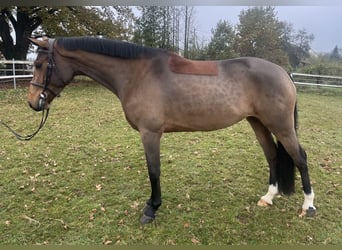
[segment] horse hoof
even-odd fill
[[[140,223],[143,225],[148,224],[153,222],[155,218],[153,217],[148,216],[144,214],[143,214],[141,218],[140,219]]]
[[[266,207],[272,205],[270,204],[264,200],[262,199],[260,199],[257,204],[258,206],[262,207]]]
[[[316,209],[313,207],[309,207],[309,208],[305,210],[306,209],[302,209],[302,211],[300,215],[298,216],[302,218],[306,216],[307,217],[314,217],[316,213]]]
[[[306,213],[306,216],[309,217],[314,217],[316,213],[316,209],[312,207],[309,207],[309,208]]]

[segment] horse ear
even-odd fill
[[[49,47],[48,38],[44,37],[43,40],[39,40],[35,38],[29,38],[27,39],[31,41],[31,42],[39,47],[48,49]]]

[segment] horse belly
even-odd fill
[[[169,119],[165,124],[164,128],[164,132],[181,132],[204,131],[211,131],[220,129],[228,127],[242,120],[245,117],[240,116],[230,117],[228,118],[226,117],[210,115],[211,116],[194,117],[188,116],[190,117],[179,119],[172,119],[174,120]]]
[[[234,124],[245,118],[246,114],[248,111],[248,106],[236,95],[232,94],[229,90],[212,87],[205,90],[194,90],[190,92],[192,94],[180,95],[167,105],[166,112],[165,132],[182,131],[209,131],[224,128]]]

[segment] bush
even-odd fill
[[[310,74],[327,75],[338,76],[342,76],[342,61],[338,60],[330,60],[322,56],[321,56],[317,58],[311,59],[309,64],[301,68],[299,68],[298,72],[303,73]]]

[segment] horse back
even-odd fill
[[[289,78],[286,72],[280,67],[265,60],[250,57],[216,61],[217,69],[217,74],[211,75],[204,75],[185,73],[177,73],[170,67],[168,54],[164,54],[145,62],[144,74],[138,77],[136,87],[131,89],[134,93],[126,108],[126,117],[136,128],[148,126],[152,129],[164,132],[183,131],[203,131],[214,130],[227,127],[249,116],[255,116],[259,112],[267,113],[266,107],[272,107],[273,103],[280,102],[287,106],[290,102],[286,99],[293,90],[289,83]]]

